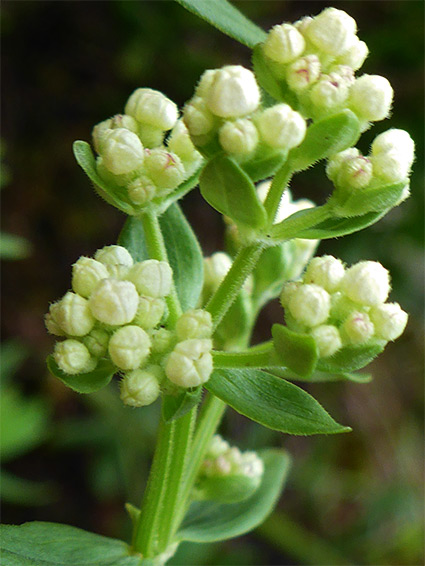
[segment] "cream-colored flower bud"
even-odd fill
[[[55,318],[60,327],[67,335],[74,336],[83,336],[89,333],[92,329],[95,323],[95,320],[89,308],[89,304],[87,300],[79,295],[68,291],[61,300],[55,312]]]
[[[341,260],[329,255],[313,258],[308,265],[303,278],[304,283],[311,283],[319,286],[331,293],[337,290],[344,276],[345,270],[344,266]]]
[[[324,109],[327,110],[336,108],[342,105],[347,99],[349,91],[349,86],[344,79],[337,74],[332,72],[328,75],[323,75],[318,82],[315,83],[310,92],[310,99],[313,105],[320,109]]]
[[[374,169],[371,160],[361,155],[348,159],[347,159],[342,163],[335,181],[337,186],[346,186],[354,189],[358,189],[366,187],[372,179]]]
[[[371,158],[376,175],[390,182],[397,182],[406,179],[409,175],[411,166],[413,162],[415,149],[414,143],[408,132],[398,129],[391,129],[377,136],[372,144],[371,151]]]
[[[150,201],[156,196],[157,188],[153,181],[149,177],[145,175],[141,175],[135,180],[130,183],[127,187],[129,197],[134,204],[140,205],[144,205]]]
[[[230,447],[228,442],[223,439],[220,435],[216,434],[212,438],[208,447],[207,453],[207,457],[212,458],[216,458],[220,456],[228,451]]]
[[[154,297],[163,297],[168,295],[171,291],[172,279],[172,270],[167,262],[155,260],[147,260],[135,264],[131,270],[128,277],[134,284],[139,294]]]
[[[140,296],[139,303],[136,315],[134,319],[133,323],[138,325],[145,329],[151,329],[158,325],[164,315],[165,309],[165,301],[160,298],[155,298],[147,296]]]
[[[306,122],[301,115],[286,104],[279,104],[265,110],[258,118],[258,125],[261,136],[265,143],[274,148],[284,149],[288,150],[299,145],[303,140],[305,136],[307,127]]]
[[[56,343],[53,356],[60,369],[65,373],[71,375],[88,372],[94,369],[95,365],[86,346],[77,340],[72,339],[68,339],[61,342]]]
[[[365,42],[360,40],[356,35],[352,44],[344,53],[342,53],[338,58],[338,62],[342,64],[351,67],[355,71],[361,68],[369,53],[369,50]]]
[[[312,329],[311,334],[315,341],[318,349],[319,357],[323,358],[331,356],[339,350],[342,346],[342,342],[340,334],[337,327],[332,325],[321,325]]]
[[[301,33],[292,24],[282,23],[284,24],[274,26],[270,31],[263,46],[263,50],[266,56],[279,63],[289,63],[301,55],[305,48],[305,41]]]
[[[217,70],[214,76],[206,96],[206,100],[209,110],[215,115],[224,118],[235,118],[244,116],[255,111],[260,103],[260,91],[253,73],[242,66],[235,65],[233,66],[227,66]]]
[[[135,90],[129,98],[125,107],[125,112],[140,122],[147,124],[164,131],[169,130],[174,126],[178,118],[178,110],[176,104],[160,92],[149,88],[140,88]]]
[[[355,41],[357,28],[356,21],[344,11],[332,7],[325,9],[317,16],[313,18],[305,32],[308,39],[319,49],[325,53],[333,56],[337,56],[348,50]]]
[[[241,463],[240,461],[238,472],[244,476],[251,478],[261,478],[264,472],[264,463],[262,459],[253,451],[248,451],[241,454]]]
[[[183,119],[186,126],[192,136],[203,136],[211,132],[215,124],[215,118],[208,108],[205,99],[199,96],[195,96],[186,104],[183,110],[184,117]]]
[[[125,370],[138,368],[149,356],[151,344],[149,336],[140,326],[130,325],[118,329],[110,338],[108,349],[111,359],[116,366]]]
[[[390,280],[389,273],[380,263],[372,261],[361,261],[347,270],[342,281],[341,288],[348,298],[359,304],[371,306],[380,304],[385,302],[388,296],[390,289]]]
[[[305,284],[298,287],[288,299],[288,308],[290,313],[296,321],[309,327],[313,327],[321,324],[325,322],[329,315],[331,301],[329,293],[317,285],[311,284]]]
[[[313,20],[313,18],[309,16],[306,16],[298,20],[293,24],[296,29],[304,36],[305,36],[306,31],[309,26]]]
[[[201,309],[193,309],[184,313],[178,320],[176,324],[176,333],[179,340],[185,340],[193,338],[210,338],[213,330],[211,316],[209,312]]]
[[[157,148],[146,152],[145,163],[146,174],[151,178],[154,184],[160,189],[172,189],[178,186],[185,178],[185,170],[180,158],[176,154]]]
[[[197,97],[205,98],[208,94],[214,79],[214,77],[219,70],[220,69],[208,69],[202,74],[197,85],[195,91]]]
[[[143,145],[137,135],[124,128],[121,128],[112,130],[106,134],[101,148],[103,164],[108,170],[114,174],[119,175],[126,174],[134,171],[142,166],[144,157]]]
[[[72,287],[75,292],[83,297],[88,298],[102,279],[108,278],[110,276],[105,265],[94,259],[84,256],[79,258],[73,266],[72,273]]]
[[[56,302],[51,304],[49,308],[49,312],[45,316],[45,325],[49,333],[56,336],[64,336],[65,332],[61,328],[57,317],[60,307],[60,302]]]
[[[108,350],[109,339],[110,337],[108,332],[103,329],[99,328],[94,328],[88,335],[83,338],[83,342],[89,351],[91,355],[97,358],[104,357]]]
[[[388,80],[381,76],[365,74],[356,79],[350,90],[348,102],[350,108],[362,119],[368,121],[379,121],[388,117],[393,99],[393,90]]]
[[[326,168],[326,174],[328,178],[334,182],[337,180],[339,173],[344,162],[359,157],[360,153],[358,149],[353,147],[338,153],[329,158]]]
[[[103,143],[108,132],[112,129],[111,124],[111,119],[108,119],[101,122],[94,127],[92,131],[92,137],[93,145],[97,153],[101,153],[101,150],[103,146]]]
[[[398,303],[385,303],[371,308],[369,314],[370,318],[374,325],[375,329],[375,334],[380,338],[390,341],[397,339],[404,331],[408,320],[408,314],[404,311],[403,311]]]
[[[127,324],[133,320],[137,311],[139,300],[138,294],[134,284],[129,281],[121,281],[114,279],[104,279],[98,286],[89,299],[89,304],[91,312],[96,319],[101,322],[108,325],[115,326]]]
[[[106,246],[96,251],[94,258],[98,261],[105,265],[123,265],[129,267],[133,266],[133,260],[130,254],[127,249],[122,246],[114,245],[109,245],[111,246]]]
[[[127,405],[135,407],[147,406],[153,403],[160,396],[160,386],[156,376],[151,372],[146,370],[136,369],[127,373],[126,373],[120,383],[120,396],[123,402]]]
[[[290,88],[296,91],[301,91],[309,87],[319,79],[321,70],[321,65],[319,59],[316,55],[307,55],[296,60],[287,68],[286,75],[286,79]]]
[[[165,369],[166,374],[169,380],[181,387],[186,388],[195,387],[208,381],[213,369],[213,361],[211,353],[212,345],[212,341],[208,339],[190,339],[181,342],[176,345],[172,353],[169,355]]]
[[[168,149],[179,157],[185,166],[186,174],[191,174],[200,164],[202,160],[202,156],[196,149],[190,137],[189,132],[183,120],[179,120],[173,129],[167,141],[167,145]]]
[[[120,128],[121,129],[125,129],[137,134],[138,130],[138,123],[130,116],[119,114],[98,124],[93,128],[92,133],[93,145],[98,154],[102,153],[104,142],[107,137],[108,133],[112,130]]]
[[[232,265],[232,261],[229,255],[224,252],[216,252],[209,257],[204,259],[204,286],[211,290],[213,292],[217,289],[221,282],[224,278]]]
[[[366,343],[374,334],[374,326],[367,313],[361,312],[352,312],[341,326],[341,332],[345,342],[354,345],[358,345]]]
[[[295,292],[302,284],[301,282],[295,281],[289,281],[284,284],[280,297],[280,301],[283,308],[287,309],[289,305],[289,302],[292,296]]]
[[[230,154],[240,155],[240,156],[249,154],[253,152],[257,145],[259,136],[256,128],[250,119],[239,119],[235,121],[226,121],[219,131],[219,141],[224,150]]]
[[[158,353],[162,354],[166,352],[171,350],[175,344],[176,340],[174,333],[164,328],[160,328],[157,330],[153,331],[151,337],[152,347],[151,349],[153,353]]]

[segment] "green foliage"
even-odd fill
[[[385,342],[379,342],[371,345],[359,346],[346,346],[329,358],[321,359],[318,364],[318,369],[326,372],[333,373],[344,372],[346,375],[350,375],[346,372],[352,372],[361,369],[367,365],[382,352],[385,346]]]
[[[66,385],[78,393],[92,393],[99,390],[108,385],[116,371],[116,369],[109,360],[100,360],[96,368],[91,372],[83,374],[70,375],[63,372],[57,365],[52,355],[49,355],[47,359],[47,365],[49,370],[54,376],[58,378]]]
[[[165,422],[168,423],[183,416],[191,410],[194,406],[198,404],[201,399],[202,391],[202,387],[200,386],[196,388],[183,390],[174,395],[169,394],[164,396],[162,406],[162,416]]]
[[[17,260],[24,259],[30,255],[31,251],[31,246],[29,242],[24,238],[20,236],[3,232],[0,232],[0,258],[7,260]]]
[[[402,183],[389,184],[385,185],[379,184],[362,189],[358,189],[352,192],[345,197],[339,195],[338,189],[328,202],[333,208],[334,213],[338,216],[343,217],[349,217],[368,214],[372,212],[385,213],[395,206],[399,203],[406,185],[403,181]]]
[[[312,374],[316,366],[318,359],[318,355],[316,343],[314,339],[311,335],[294,332],[290,330],[285,326],[275,323],[272,327],[272,333],[275,350],[278,357],[282,364],[300,376],[307,377]]]
[[[254,479],[245,475],[241,474],[237,475],[217,476],[202,478],[195,487],[195,498],[198,500],[210,500],[221,503],[235,503],[240,502],[251,497],[258,488],[260,484],[259,478]]]

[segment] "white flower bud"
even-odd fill
[[[51,304],[49,308],[49,312],[45,316],[45,325],[49,333],[53,335],[60,336],[64,336],[65,332],[61,328],[57,317],[60,307],[60,302],[56,302]]]
[[[336,73],[333,72],[328,75],[323,75],[317,83],[312,88],[310,94],[311,103],[321,109],[332,109],[342,105],[348,97],[349,87],[345,80]]]
[[[149,357],[151,343],[149,336],[140,326],[130,325],[118,329],[110,339],[108,349],[111,359],[115,365],[121,369],[136,369]]]
[[[376,137],[371,147],[372,159],[375,174],[384,179],[391,182],[396,182],[407,179],[414,159],[414,143],[411,137],[406,131],[398,129],[390,129]]]
[[[212,319],[209,312],[201,309],[193,309],[184,313],[178,320],[176,324],[176,332],[179,340],[184,340],[194,338],[209,338],[212,333]]]
[[[309,26],[313,20],[313,18],[309,16],[306,16],[298,20],[293,24],[296,29],[304,36],[305,36],[306,31]]]
[[[408,314],[404,311],[403,311],[398,303],[385,303],[371,308],[369,314],[370,318],[374,325],[376,335],[380,338],[390,341],[397,339],[403,332],[406,326],[408,318]]]
[[[98,328],[94,328],[88,335],[83,338],[83,342],[89,351],[91,355],[97,358],[104,357],[108,350],[109,337],[109,333],[102,329]]]
[[[197,85],[195,90],[196,96],[203,98],[207,97],[215,76],[219,69],[208,69],[202,74]]]
[[[345,341],[353,345],[358,345],[366,343],[374,334],[374,326],[367,313],[361,312],[352,312],[342,325],[341,328],[342,335]]]
[[[289,66],[286,72],[286,79],[290,88],[296,91],[301,91],[309,87],[319,79],[321,70],[320,61],[316,55],[307,55],[296,60]]]
[[[147,260],[135,264],[128,276],[129,280],[133,282],[139,294],[146,295],[152,297],[163,297],[169,294],[171,290],[172,280],[172,270],[168,263],[163,261],[151,260]]]
[[[185,172],[184,167],[180,159],[176,154],[160,149],[154,149],[146,151],[145,164],[145,168],[148,175],[159,189],[173,189],[179,185],[185,178]]]
[[[223,439],[220,435],[216,434],[212,438],[208,447],[207,454],[207,458],[216,458],[228,451],[230,447],[228,442]]]
[[[320,358],[325,358],[331,356],[339,350],[342,346],[342,342],[340,334],[337,327],[332,325],[321,325],[312,329],[311,334],[315,340]]]
[[[308,265],[303,278],[304,283],[312,283],[321,287],[331,293],[337,290],[344,276],[345,270],[344,266],[341,260],[329,255],[313,258]]]
[[[380,263],[372,261],[363,261],[356,264],[347,270],[343,279],[341,287],[343,291],[351,300],[362,305],[372,306],[384,303],[388,296],[390,289],[390,284],[389,273]]]
[[[152,332],[151,338],[152,344],[152,349],[151,347],[153,353],[158,353],[162,354],[170,350],[174,345],[176,341],[174,333],[164,328],[160,328],[157,330]]]
[[[221,282],[224,278],[232,265],[232,261],[229,255],[223,252],[216,252],[209,257],[204,259],[204,286],[211,290],[213,292],[217,289]]]
[[[73,266],[72,273],[72,287],[75,292],[83,297],[88,298],[101,280],[110,277],[106,266],[94,259],[83,256],[79,258]]]
[[[294,293],[302,284],[301,282],[295,281],[289,281],[284,284],[280,297],[280,300],[282,307],[286,309],[288,308],[290,299]]]
[[[219,140],[221,145],[226,152],[237,155],[244,155],[252,153],[258,144],[258,133],[256,128],[250,119],[239,119],[235,121],[226,121],[219,131]]]
[[[135,90],[129,98],[125,107],[125,112],[143,124],[147,124],[164,131],[169,130],[174,126],[178,118],[178,110],[176,104],[159,91],[147,88],[140,88]]]
[[[130,116],[119,114],[98,124],[92,130],[93,145],[98,154],[102,153],[102,149],[107,135],[111,130],[120,128],[121,129],[125,129],[137,134],[138,132],[138,123]]]
[[[138,325],[145,329],[151,329],[158,325],[164,315],[165,309],[165,303],[163,299],[146,296],[140,296],[139,303],[136,315],[134,319],[133,323]]]
[[[353,159],[359,156],[361,154],[357,148],[349,148],[330,157],[327,163],[326,170],[326,176],[335,183],[338,176],[342,166],[345,161]]]
[[[227,66],[217,70],[210,85],[206,96],[206,100],[209,110],[215,115],[224,118],[235,118],[244,116],[255,111],[260,103],[260,91],[253,73],[244,67],[235,65],[236,66]]]
[[[369,50],[365,42],[360,40],[357,36],[354,36],[354,40],[351,46],[343,53],[338,57],[338,62],[342,64],[351,67],[355,71],[361,68],[368,55]]]
[[[156,196],[157,188],[151,179],[145,175],[141,175],[135,180],[130,183],[127,187],[129,197],[133,203],[139,205],[143,205],[147,203],[151,200]]]
[[[187,177],[198,168],[202,160],[202,156],[196,149],[190,137],[189,132],[183,121],[184,120],[179,120],[173,129],[167,141],[167,145],[168,149],[179,157],[184,165]]]
[[[124,128],[121,128],[109,131],[106,135],[101,148],[103,164],[108,170],[114,174],[119,175],[132,172],[139,168],[143,163],[144,155],[143,146],[137,135]]]
[[[241,454],[241,460],[238,472],[244,476],[251,478],[261,478],[264,472],[264,462],[254,451],[248,451]]]
[[[195,96],[186,104],[183,111],[184,117],[184,122],[189,131],[192,136],[204,136],[210,132],[214,128],[215,122],[215,118],[208,108],[205,99],[198,96]]]
[[[210,339],[190,339],[179,343],[175,347],[172,353],[169,355],[165,369],[168,379],[177,385],[186,388],[195,387],[208,381],[213,369],[213,362],[211,353],[212,343]]]
[[[121,246],[115,245],[109,245],[111,246],[106,246],[96,251],[94,258],[99,262],[105,265],[123,265],[129,267],[133,266],[133,260],[130,254],[127,249]]]
[[[362,119],[368,121],[378,121],[387,118],[389,114],[393,98],[393,90],[389,82],[386,78],[375,75],[365,75],[358,78],[351,87],[349,95],[349,107]]]
[[[371,161],[367,158],[361,155],[347,159],[342,164],[335,180],[336,186],[346,186],[354,189],[358,189],[366,187],[372,179],[374,169]]]
[[[333,56],[337,56],[345,52],[355,41],[355,36],[357,28],[356,21],[344,11],[333,8],[326,8],[317,16],[313,18],[305,32],[308,39],[319,49],[325,53]]]
[[[160,386],[156,376],[151,372],[146,370],[136,369],[125,374],[120,384],[120,396],[123,402],[127,405],[135,407],[147,406],[153,403],[159,397],[160,391]]]
[[[108,325],[115,326],[127,324],[132,321],[136,314],[139,301],[139,297],[134,284],[129,281],[121,281],[113,279],[104,279],[98,286],[89,298],[89,304],[91,312],[96,319],[101,322]]]
[[[307,127],[305,120],[299,113],[295,111],[287,104],[279,104],[265,110],[258,118],[258,126],[263,140],[270,146],[274,148],[285,149],[290,149],[299,145],[303,140],[305,136]]]
[[[66,374],[73,375],[90,371],[95,367],[89,353],[88,349],[79,341],[72,339],[68,339],[61,342],[56,343],[53,356],[60,369]]]
[[[288,300],[288,308],[290,313],[296,321],[309,327],[313,327],[323,323],[328,319],[330,308],[330,295],[323,289],[317,285],[311,284],[305,284],[298,287],[290,296]]]
[[[299,31],[292,25],[286,23],[274,26],[270,31],[263,46],[263,50],[266,56],[279,63],[289,63],[298,57],[303,53],[305,46],[305,40]]]
[[[89,333],[92,329],[95,323],[95,320],[89,308],[89,304],[87,300],[79,295],[68,291],[61,300],[55,312],[55,318],[60,327],[67,335],[76,336],[83,336]]]

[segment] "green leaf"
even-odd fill
[[[2,387],[6,386],[12,377],[16,372],[27,357],[28,355],[28,350],[26,346],[18,341],[11,339],[2,342],[0,346],[0,357],[1,361],[0,368],[0,378]]]
[[[66,374],[59,368],[54,359],[52,354],[47,357],[47,365],[49,370],[54,376],[58,378],[66,385],[78,393],[92,393],[99,390],[108,385],[117,369],[113,366],[109,360],[100,360],[97,367],[91,372],[83,374],[70,375]]]
[[[135,214],[135,210],[128,201],[126,192],[124,188],[117,185],[112,186],[107,183],[97,174],[96,161],[90,146],[87,142],[78,140],[73,143],[73,151],[77,162],[94,184],[95,189],[98,194],[111,205],[116,207],[126,214],[131,215]]]
[[[253,313],[251,297],[245,289],[242,289],[216,329],[215,336],[215,340],[216,348],[220,348],[233,349],[234,346],[239,346],[242,341],[244,344],[251,334],[253,321]]]
[[[363,215],[367,213],[376,212],[381,213],[386,212],[398,204],[407,183],[397,183],[391,184],[374,186],[363,189],[356,189],[344,200],[340,204],[337,190],[329,202],[337,216],[352,216]]]
[[[11,525],[1,525],[1,553],[3,566],[142,566],[142,560],[140,556],[132,555],[130,547],[122,541],[102,536],[73,527],[60,524],[44,522],[31,522],[19,526]]]
[[[361,133],[359,120],[354,113],[349,110],[344,111],[319,121],[315,122],[309,126],[304,140],[301,145],[291,151],[289,158],[294,171],[301,171],[309,167],[318,161],[354,145],[357,141]]]
[[[264,55],[262,45],[260,44],[254,46],[252,56],[252,62],[255,75],[258,83],[264,91],[272,97],[276,101],[289,103],[293,108],[297,109],[298,105],[297,97],[289,87],[284,79],[277,78],[277,74],[273,69],[273,65],[280,67],[282,67],[282,65],[274,63]]]
[[[293,332],[283,325],[277,324],[272,325],[272,333],[275,350],[278,357],[282,364],[301,376],[307,377],[312,374],[316,366],[318,359],[318,353],[316,343],[314,339],[311,335]]]
[[[203,19],[224,33],[250,48],[254,47],[255,44],[265,40],[267,34],[247,18],[236,8],[231,4],[225,0],[175,0],[189,11]]]
[[[273,375],[292,381],[299,381],[311,383],[338,382],[336,381],[350,381],[358,383],[369,383],[372,379],[372,374],[354,373],[332,373],[321,371],[315,371],[311,376],[305,377],[301,377],[293,372],[289,372],[286,368],[271,368],[266,370]]]
[[[242,502],[230,504],[223,504],[206,501],[192,503],[187,515],[184,520],[180,530],[177,534],[177,539],[201,543],[225,540],[239,536],[252,530],[262,523],[267,516],[271,513],[278,500],[288,473],[290,464],[289,454],[282,451],[269,449],[259,453],[264,462],[265,470],[261,484],[252,496]]]
[[[252,369],[219,369],[214,371],[210,379],[205,385],[207,389],[232,407],[238,412],[259,423],[269,428],[283,432],[296,435],[327,434],[345,432],[351,429],[338,424],[332,418],[314,398],[303,390],[291,383],[260,370]]]
[[[141,218],[129,216],[126,220],[122,229],[119,235],[117,243],[127,249],[135,262],[140,262],[149,259],[149,256],[146,243],[143,225],[140,219]]]
[[[386,343],[382,341],[372,345],[356,346],[348,346],[343,348],[331,357],[319,360],[317,367],[320,371],[335,373],[341,372],[346,374],[361,369],[367,365],[384,350]]]
[[[196,388],[184,390],[176,395],[165,395],[163,398],[162,411],[162,415],[165,422],[168,423],[183,416],[191,410],[200,401],[202,393],[202,387],[200,386]]]
[[[212,207],[235,221],[255,229],[265,225],[267,218],[266,212],[258,197],[254,184],[245,172],[230,158],[222,154],[216,156],[208,162],[200,177],[200,188],[202,195]]]
[[[55,496],[55,493],[51,485],[45,482],[39,482],[21,478],[13,474],[0,470],[0,498],[2,502],[6,502],[10,504],[17,505],[31,506],[33,505],[38,506],[51,504]]]
[[[211,500],[222,503],[234,503],[242,501],[251,497],[258,488],[261,482],[261,477],[254,478],[241,474],[237,475],[203,477],[198,482],[195,488],[195,500]]]
[[[31,251],[31,246],[30,242],[26,239],[20,236],[3,232],[0,232],[0,258],[4,260],[17,260],[24,259],[30,255]]]
[[[287,157],[287,153],[283,153],[281,152],[263,157],[261,149],[257,152],[260,156],[241,165],[242,169],[246,172],[253,182],[257,182],[273,175],[284,163]]]

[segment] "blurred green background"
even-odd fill
[[[249,65],[249,51],[170,1],[39,1],[2,2],[2,230],[9,235],[3,238],[2,317],[2,521],[9,523],[39,520],[64,522],[110,536],[129,536],[130,525],[122,506],[125,501],[139,503],[154,443],[158,406],[138,411],[122,407],[112,387],[91,396],[77,396],[48,374],[43,360],[53,347],[53,339],[46,334],[42,320],[50,302],[62,296],[70,284],[70,266],[81,255],[91,255],[98,247],[115,242],[125,217],[99,199],[74,161],[70,145],[76,139],[89,140],[92,125],[120,111],[129,95],[136,87],[145,86],[161,90],[181,106],[190,96],[203,70],[229,64]],[[332,437],[292,438],[261,428],[229,410],[221,431],[244,449],[265,445],[284,446],[295,456],[289,483],[277,511],[258,531],[222,545],[183,545],[171,564],[216,565],[418,565],[423,564],[423,225],[423,101],[424,3],[420,1],[336,1],[331,5],[345,10],[358,20],[359,34],[372,51],[362,71],[387,76],[396,91],[393,116],[364,135],[360,145],[365,151],[373,137],[388,127],[406,128],[418,144],[411,198],[379,223],[359,234],[320,244],[319,253],[333,253],[349,263],[364,259],[379,260],[394,274],[392,298],[411,313],[405,336],[389,346],[371,368],[376,379],[366,386],[349,383],[317,384],[307,387],[339,421],[354,428],[351,434]],[[254,1],[234,3],[263,28],[318,12],[329,4],[320,1]],[[194,191],[182,203],[207,255],[224,247],[221,218]],[[295,196],[323,202],[330,189],[322,165],[297,177],[292,188]],[[282,318],[277,303],[267,306],[256,331],[255,340],[268,339],[270,324]]]

